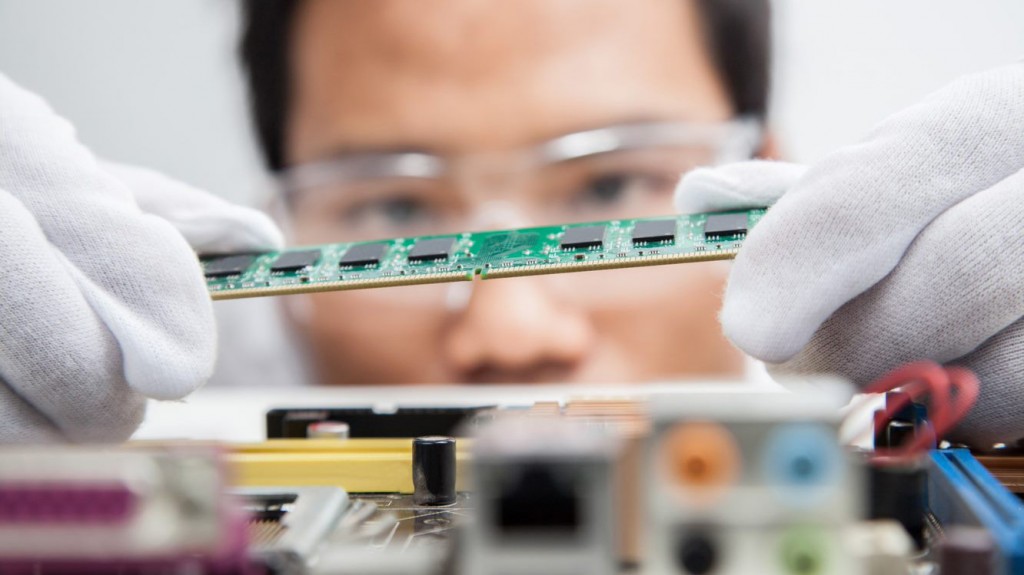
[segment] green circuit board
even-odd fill
[[[765,208],[753,210],[621,220],[518,229],[392,239],[369,242],[340,243],[253,254],[225,254],[201,257],[209,292],[214,300],[391,286],[497,278],[726,259],[734,258],[747,234],[765,214]]]

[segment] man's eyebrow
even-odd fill
[[[343,158],[357,158],[361,156],[381,156],[422,155],[435,156],[439,157],[443,155],[439,150],[431,149],[426,147],[408,146],[369,146],[365,147],[345,146],[337,146],[324,153],[317,155],[315,161],[329,160]]]
[[[685,122],[685,119],[644,114],[640,114],[633,116],[626,116],[603,122],[588,122],[572,126],[571,128],[549,133],[531,143],[536,144],[552,140],[564,136],[604,129],[613,129],[637,125],[656,123]],[[386,155],[419,154],[438,156],[444,156],[446,152],[442,149],[423,146],[397,144],[395,145],[376,145],[360,146],[344,145],[331,147],[326,153],[316,155],[320,158],[332,158],[365,155]]]
[[[342,159],[357,159],[361,157],[393,157],[405,155],[417,155],[441,158],[447,156],[444,150],[430,147],[409,145],[359,146],[344,145],[330,148],[327,152],[318,155],[312,162],[321,162]],[[601,130],[613,130],[647,124],[660,124],[684,121],[677,118],[660,117],[648,115],[638,115],[619,118],[609,122],[601,123],[589,123],[576,126],[572,129],[549,134],[545,137],[533,142],[532,145],[543,145],[567,136]]]
[[[638,116],[632,118],[559,135],[540,144],[538,150],[552,162],[564,162],[577,160],[637,146],[637,141],[642,145],[650,145],[652,136],[657,140],[657,131],[653,134],[646,131],[645,128],[660,128],[660,132],[686,122],[678,119],[654,118],[650,116]]]
[[[601,123],[589,123],[576,126],[572,129],[550,134],[542,141],[549,141],[560,137],[574,134],[606,129],[614,129],[647,124],[661,124],[670,123],[685,122],[688,120],[671,117],[662,117],[646,115],[631,116],[621,117],[614,120]]]

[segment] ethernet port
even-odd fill
[[[550,462],[527,462],[508,470],[501,479],[501,488],[496,502],[495,517],[498,530],[504,535],[574,536],[579,532],[581,524],[582,506],[579,490],[579,471],[568,466]]]

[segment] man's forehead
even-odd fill
[[[296,74],[291,108],[293,155],[300,161],[343,147],[364,149],[427,148],[439,152],[520,145],[571,132],[642,119],[715,120],[728,115],[728,101],[698,35],[699,27],[687,0],[657,0],[635,3],[612,0],[528,0],[496,3],[473,0],[385,0],[342,2],[311,0],[297,19],[293,59]]]
[[[691,22],[692,0],[647,0],[637,3],[614,0],[517,0],[511,3],[485,0],[305,0],[298,11],[298,27],[306,31],[329,28],[333,33],[300,38],[300,42],[313,41],[317,51],[334,51],[337,55],[358,53],[360,61],[387,62],[390,69],[406,67],[422,73],[474,76],[486,76],[494,71],[489,62],[500,59],[508,66],[518,61],[525,64],[535,64],[535,57],[591,45],[595,36],[614,44],[622,39],[635,40],[638,33],[650,40],[659,35],[671,40],[685,31]]]

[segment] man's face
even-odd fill
[[[286,160],[292,165],[369,152],[423,150],[451,160],[459,167],[444,186],[405,182],[397,186],[351,186],[323,199],[315,209],[296,209],[291,221],[296,244],[384,238],[406,229],[426,234],[557,223],[548,219],[607,219],[672,213],[673,157],[658,166],[629,167],[652,172],[646,176],[588,175],[583,163],[559,169],[520,165],[524,150],[562,134],[641,121],[716,122],[731,118],[729,99],[701,39],[699,15],[690,0],[518,0],[510,3],[487,0],[305,0],[297,13],[290,54],[294,76],[286,137]],[[295,296],[286,301],[291,318],[307,338],[319,379],[330,384],[508,382],[633,382],[697,375],[732,375],[741,372],[741,357],[721,336],[716,318],[726,265],[711,263],[595,272],[557,276]]]

